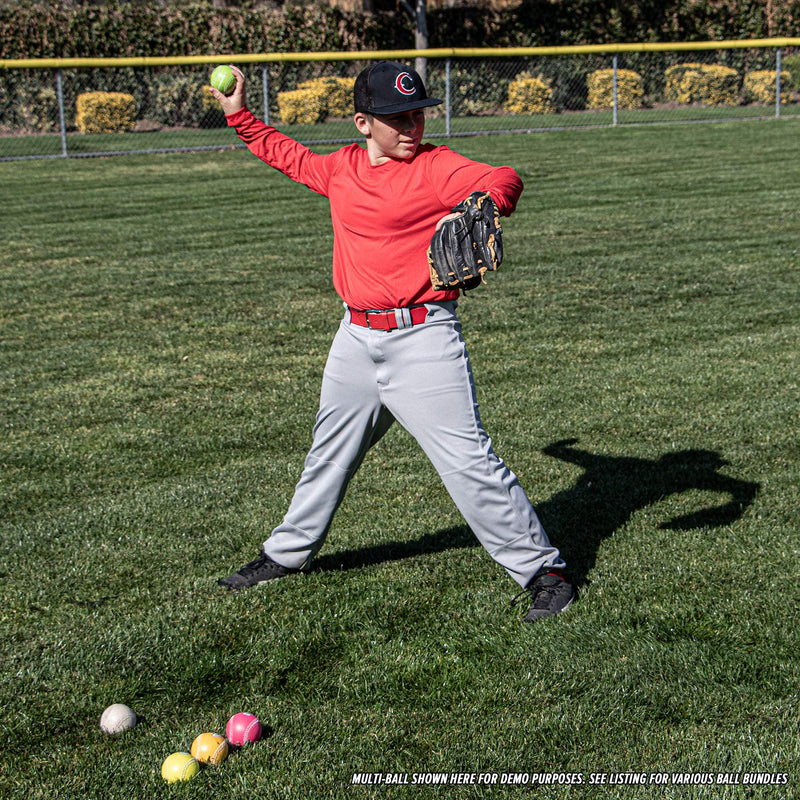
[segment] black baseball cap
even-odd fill
[[[390,61],[381,61],[364,69],[357,77],[354,88],[354,105],[356,113],[365,113],[381,115],[405,112],[441,104],[442,100],[428,97],[423,81],[416,71],[401,63]]]

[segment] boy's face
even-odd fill
[[[367,149],[372,164],[377,165],[392,159],[409,159],[414,156],[422,140],[425,124],[425,113],[424,108],[390,115],[367,115],[359,112],[353,117],[358,131],[366,137]]]

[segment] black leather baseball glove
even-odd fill
[[[463,212],[459,216],[445,221],[432,238],[428,251],[432,287],[436,290],[455,289],[469,290],[485,282],[485,272],[498,269],[503,257],[502,234],[499,213],[489,194],[476,191],[454,208],[453,213]]]

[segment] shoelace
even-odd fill
[[[265,563],[266,559],[266,555],[262,555],[245,565],[239,570],[239,574],[246,576],[257,571]]]
[[[549,585],[535,587],[532,585],[524,589],[511,600],[510,605],[514,607],[519,604],[521,598],[527,595],[532,599],[534,608],[547,608],[550,602],[549,598],[557,593],[563,579],[560,575],[556,576],[562,579],[560,582]]]
[[[512,598],[510,602],[510,606],[514,607],[519,604],[521,598],[525,596],[533,597],[534,592],[532,588],[527,588]]]
[[[551,598],[555,596],[560,585],[555,585],[542,587],[533,595],[534,599],[533,606],[534,609],[540,609],[549,608],[551,602]]]

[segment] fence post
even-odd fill
[[[613,57],[613,124],[615,127],[618,123],[618,74],[617,76],[618,68],[618,55],[616,52]]]
[[[59,114],[59,123],[61,142],[61,150],[62,157],[68,157],[64,107],[63,86],[62,69],[56,69],[56,81],[57,95]]]
[[[781,117],[781,75],[782,55],[782,51],[779,46],[776,51],[776,118]]]
[[[262,87],[264,111],[263,121],[268,125],[270,124],[269,117],[269,89],[268,68],[268,64],[265,62],[262,66]]]
[[[446,121],[446,134],[449,138],[451,134],[451,60],[449,56],[446,60],[445,71],[445,99]]]

